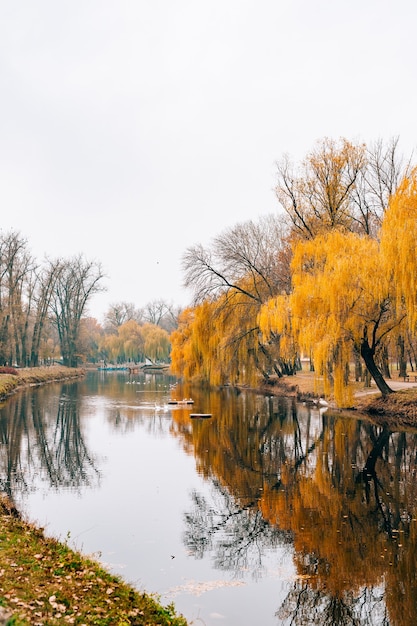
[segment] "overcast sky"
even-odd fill
[[[100,320],[110,303],[125,301],[141,306],[158,297],[185,306],[192,296],[182,288],[181,258],[187,246],[207,242],[233,224],[280,210],[274,194],[275,163],[286,152],[299,162],[320,138],[331,137],[369,142],[399,135],[402,151],[408,155],[417,147],[417,60],[416,47],[417,3],[412,0],[73,0],[0,0],[0,183],[1,229],[21,231],[36,258],[83,255],[101,262],[106,274],[107,293],[95,297],[89,311]]]

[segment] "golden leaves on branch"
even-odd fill
[[[383,261],[382,271],[388,275],[392,286],[397,315],[402,314],[404,305],[409,319],[409,326],[414,329],[417,322],[417,178],[417,169],[414,169],[409,176],[404,179],[390,203],[383,222],[381,234],[381,250]]]

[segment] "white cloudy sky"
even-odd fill
[[[17,230],[24,235],[37,259],[85,253],[86,258],[100,260],[107,275],[107,293],[96,297],[89,310],[99,319],[110,302],[127,301],[142,306],[156,297],[185,306],[191,297],[183,290],[180,263],[184,249],[197,242],[205,243],[229,226],[279,209],[274,195],[275,163],[285,152],[300,160],[319,138],[327,137],[366,141],[400,136],[402,150],[408,155],[416,146],[417,79],[416,48],[417,4],[412,0],[34,0],[0,0],[0,198],[2,231]]]

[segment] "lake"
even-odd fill
[[[82,380],[20,391],[0,407],[0,441],[1,485],[28,519],[44,527],[47,533],[94,557],[140,590],[158,593],[163,604],[171,602],[192,624],[208,626],[265,626],[320,624],[412,626],[416,621],[417,597],[417,430],[392,431],[367,420],[356,419],[355,412],[339,413],[287,397],[270,397],[249,391],[213,390],[181,384],[168,375],[93,371]],[[169,401],[193,398],[193,405],[169,405]],[[211,413],[208,419],[190,418],[191,413]]]

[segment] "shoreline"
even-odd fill
[[[408,383],[401,379],[388,379],[387,383],[394,392],[384,398],[372,380],[371,387],[364,387],[363,383],[357,383],[354,388],[353,395],[354,402],[352,407],[338,408],[331,397],[327,398],[329,410],[339,413],[352,414],[358,419],[368,419],[383,426],[404,428],[417,428],[417,381],[411,382],[411,377]],[[316,378],[314,372],[302,371],[291,377],[286,376],[281,379],[274,379],[274,384],[261,386],[260,390],[264,393],[272,395],[290,395],[295,397],[300,401],[311,401],[325,396],[322,381]]]
[[[14,370],[15,373],[2,372],[0,367],[0,401],[3,401],[18,391],[27,387],[33,387],[54,382],[61,382],[67,380],[73,380],[85,376],[85,368],[69,368],[59,365],[52,365],[50,366],[43,366],[32,368],[21,368]],[[6,370],[12,370],[15,368],[3,368]]]
[[[277,396],[281,395],[294,396],[300,401],[313,401],[323,397],[327,401],[329,409],[339,412],[351,412],[385,425],[417,427],[417,379],[413,382],[400,379],[392,379],[386,380],[394,393],[384,398],[372,380],[371,387],[364,387],[364,383],[355,383],[353,391],[354,404],[350,407],[338,408],[331,397],[325,397],[323,380],[316,376],[314,372],[302,370],[292,376],[285,376],[281,378],[271,378],[270,384],[263,384],[256,387],[245,386],[241,388],[255,392]],[[0,402],[4,401],[19,390],[30,387],[68,380],[73,380],[84,377],[89,367],[69,368],[59,365],[52,365],[33,368],[22,368],[17,370],[15,375],[0,373]]]

